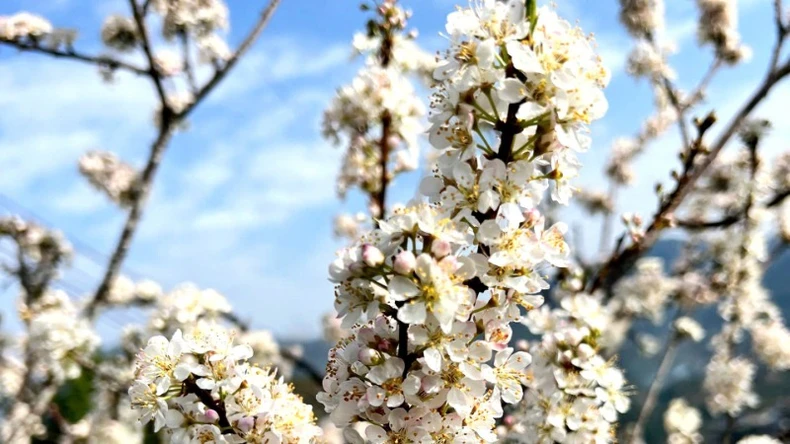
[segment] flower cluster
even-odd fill
[[[418,137],[424,130],[420,121],[426,113],[423,104],[417,97],[409,76],[427,72],[432,65],[413,41],[412,36],[403,34],[410,13],[400,8],[395,0],[387,0],[375,6],[377,17],[368,21],[368,33],[355,35],[354,48],[358,53],[367,55],[366,63],[351,84],[342,88],[324,113],[322,134],[336,145],[344,142],[347,146],[338,180],[338,193],[343,198],[349,189],[356,187],[370,196],[370,201],[375,217],[384,214],[385,208],[377,208],[383,204],[378,197],[385,195],[387,184],[399,173],[416,169],[419,160]]]
[[[209,64],[218,61],[223,61],[229,56],[230,52],[224,40],[218,33],[228,27],[228,8],[221,0],[153,0],[152,5],[153,9],[163,17],[163,28],[162,33],[168,40],[180,36],[188,36],[196,39],[202,60]]]
[[[698,26],[698,37],[701,43],[711,44],[715,49],[717,57],[732,65],[750,56],[749,48],[741,44],[741,39],[737,27],[738,23],[737,6],[735,0],[697,0],[700,16]]]
[[[103,43],[107,46],[115,50],[123,52],[129,51],[135,48],[138,42],[138,31],[137,26],[132,18],[116,15],[107,16],[101,30],[101,38]]]
[[[696,444],[702,442],[702,436],[699,432],[702,422],[702,418],[699,410],[691,406],[682,398],[677,398],[672,400],[664,414],[664,427],[668,435],[667,442],[674,444]]]
[[[80,158],[79,165],[80,172],[94,187],[107,195],[111,200],[124,207],[130,206],[136,198],[138,174],[134,168],[121,160],[114,154],[109,152],[93,151],[85,154]]]
[[[581,293],[562,297],[561,308],[550,310],[546,307],[530,312],[524,322],[533,334],[542,334],[542,340],[533,344],[529,349],[534,359],[528,379],[528,389],[524,400],[515,414],[519,425],[508,434],[508,438],[523,443],[568,442],[611,442],[613,429],[619,414],[627,411],[630,405],[623,373],[599,354],[602,334],[611,322],[611,312],[595,297]]]
[[[620,310],[626,314],[648,318],[655,323],[661,322],[669,298],[677,289],[677,282],[665,274],[663,261],[655,256],[641,259],[635,266],[636,270],[633,275],[621,280],[615,288],[615,300],[621,304]]]
[[[638,38],[650,34],[654,34],[664,29],[664,4],[663,0],[620,0],[620,21],[633,36]]]
[[[756,370],[756,366],[746,358],[740,357],[730,358],[725,351],[714,356],[707,366],[703,389],[708,393],[707,408],[713,415],[725,413],[731,416],[738,416],[744,409],[756,406],[759,400],[753,389],[753,383]]]
[[[36,40],[43,38],[53,32],[53,26],[49,21],[40,16],[25,12],[21,12],[10,16],[0,16],[0,39],[11,40],[31,39]]]
[[[348,150],[345,154],[338,180],[338,193],[343,197],[351,187],[358,187],[366,193],[374,194],[381,191],[382,160],[381,143],[387,144],[388,154],[393,163],[386,162],[387,173],[391,176],[415,169],[418,162],[418,152],[417,138],[423,130],[420,120],[424,113],[424,107],[416,97],[412,84],[403,74],[392,68],[369,66],[362,70],[349,86],[341,88],[330,106],[324,113],[323,134],[338,145],[343,137],[348,143]],[[387,140],[383,142],[381,126],[385,124],[389,127]]]
[[[781,442],[777,439],[767,435],[751,435],[753,436],[748,436],[738,441],[737,444],[781,444]]]
[[[28,323],[27,354],[35,357],[36,368],[28,369],[29,372],[36,372],[56,380],[73,379],[81,375],[81,361],[89,359],[99,343],[99,338],[87,320],[79,315],[79,310],[64,292],[56,290],[46,291],[40,298],[28,305],[21,305],[20,310],[20,317]]]
[[[272,371],[248,363],[254,352],[248,345],[233,345],[233,335],[219,325],[207,325],[185,336],[178,329],[170,341],[162,336],[152,337],[136,360],[135,380],[129,391],[132,407],[140,412],[140,422],[146,423],[152,420],[157,431],[164,427],[174,442],[223,442],[232,443],[257,442],[311,443],[322,431],[315,423],[311,407],[303,403],[301,398]]]
[[[50,267],[56,267],[63,261],[67,260],[72,254],[72,248],[60,232],[49,230],[33,222],[26,221],[16,216],[2,216],[0,220],[0,238],[5,237],[11,238],[24,256],[38,262],[48,262]]]
[[[551,181],[555,184],[551,197],[565,203],[573,193],[569,181],[579,169],[574,152],[587,148],[586,124],[602,115],[607,106],[601,90],[608,78],[586,37],[547,8],[525,7],[524,2],[477,2],[448,16],[447,30],[452,46],[443,56],[433,75],[438,82],[432,101],[430,141],[442,153],[433,174],[423,180],[420,190],[428,202],[416,200],[378,223],[378,228],[360,236],[352,246],[341,251],[330,267],[330,279],[337,284],[335,305],[344,327],[352,327],[353,336],[340,341],[330,354],[321,400],[336,426],[345,428],[347,440],[377,442],[496,442],[494,430],[505,404],[518,404],[535,381],[531,354],[508,347],[514,323],[544,301],[537,293],[549,286],[539,271],[548,266],[566,267],[570,262],[562,222],[549,227],[537,207]],[[593,329],[572,326],[554,335],[548,334],[536,349],[548,376],[539,383],[567,396],[563,402],[576,398],[585,418],[556,425],[569,441],[582,436],[610,436],[611,421],[628,406],[622,392],[623,374],[595,354]],[[566,359],[589,371],[589,379],[554,374]],[[575,311],[589,302],[568,298],[573,317],[583,315],[586,323],[600,320],[589,310]],[[553,427],[544,416],[540,427]],[[499,136],[496,148],[491,147],[492,136]]]

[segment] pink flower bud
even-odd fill
[[[242,431],[243,433],[247,433],[254,428],[255,422],[254,417],[243,417],[238,421],[236,425],[238,429]]]
[[[529,349],[529,345],[528,341],[522,339],[517,341],[515,345],[517,350],[526,351]]]
[[[512,415],[508,415],[503,418],[503,423],[508,426],[513,426],[511,425],[515,424],[515,420],[513,416]]]
[[[215,410],[211,409],[207,409],[204,414],[204,415],[206,422],[208,422],[213,423],[218,421],[219,419],[219,415]]]
[[[383,264],[385,258],[382,252],[376,247],[367,243],[362,246],[362,258],[366,265],[370,267],[377,267]]]
[[[410,274],[416,266],[416,259],[413,253],[409,251],[402,251],[396,255],[393,266],[394,271],[399,274],[406,275]]]
[[[451,247],[450,243],[444,240],[436,239],[431,246],[431,252],[438,260],[450,254],[451,252]]]

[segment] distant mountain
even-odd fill
[[[670,400],[677,397],[684,397],[703,412],[705,421],[704,432],[707,442],[720,442],[725,422],[723,418],[710,418],[706,413],[703,394],[701,390],[704,368],[712,354],[703,340],[703,344],[685,343],[681,346],[676,359],[677,364],[660,396],[660,402],[646,428],[647,444],[666,442],[662,414]],[[757,390],[762,399],[761,406],[775,406],[775,408],[750,412],[739,419],[739,424],[750,433],[768,433],[776,435],[790,420],[790,372],[772,373],[761,371],[757,378]],[[633,422],[638,414],[643,397],[654,377],[658,366],[658,358],[648,358],[641,354],[632,343],[626,342],[618,354],[618,360],[629,381],[640,395],[632,398],[632,407],[623,419],[623,423]],[[780,307],[786,319],[790,318],[790,251],[773,263],[764,276],[764,285],[773,293],[773,299]],[[322,340],[315,340],[302,343],[305,359],[317,369],[324,369],[331,345]],[[656,244],[648,255],[662,258],[669,265],[679,256],[683,242],[676,240],[664,240]],[[694,317],[702,324],[709,336],[720,330],[722,322],[714,306],[697,312]],[[645,321],[638,321],[635,327],[636,333],[665,334],[668,325],[655,326]],[[310,400],[318,388],[306,381],[300,381],[297,386],[306,399]],[[524,327],[516,326],[514,333],[516,339],[525,337],[529,334]],[[317,413],[323,412],[322,406],[318,406]]]

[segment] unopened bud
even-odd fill
[[[206,422],[213,423],[218,421],[219,419],[219,415],[215,410],[211,409],[207,409],[204,414],[204,415]]]
[[[438,239],[432,243],[431,248],[431,252],[438,260],[450,254],[452,249],[450,243],[444,240]]]
[[[588,360],[597,353],[595,351],[589,344],[583,343],[578,346],[577,351],[577,356],[584,360]]]
[[[237,428],[244,433],[248,433],[249,431],[253,429],[255,421],[254,417],[248,417],[250,416],[239,419],[236,425]]]
[[[362,258],[366,265],[370,267],[377,267],[383,264],[385,259],[383,253],[376,247],[367,243],[362,246]]]
[[[416,259],[414,255],[411,251],[406,250],[401,252],[397,254],[394,261],[393,266],[394,271],[399,274],[406,275],[411,274],[416,266]]]
[[[368,366],[377,364],[381,359],[380,354],[376,351],[372,349],[368,348],[364,348],[359,351],[358,356],[358,360],[364,364]]]

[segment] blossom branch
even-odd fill
[[[699,230],[713,228],[723,228],[731,226],[739,222],[744,217],[746,217],[746,209],[737,213],[729,215],[717,220],[708,221],[695,219],[685,220],[677,220],[675,224],[679,227],[691,230]],[[790,197],[790,189],[785,189],[774,194],[774,196],[764,204],[764,208],[773,208],[781,204],[786,198]]]
[[[214,400],[210,393],[198,387],[196,380],[194,376],[191,376],[184,381],[183,389],[186,394],[195,394],[202,403],[207,407],[215,411],[219,415],[218,424],[223,429],[232,427],[227,417],[225,406],[221,401]]]
[[[686,154],[684,171],[677,180],[677,185],[671,194],[664,200],[640,242],[636,242],[621,252],[616,252],[599,271],[593,280],[590,289],[595,290],[601,288],[609,288],[629,271],[636,261],[641,256],[654,245],[662,231],[669,226],[673,214],[693,188],[696,182],[713,162],[724,147],[753,111],[769,94],[773,87],[790,73],[790,60],[776,69],[776,61],[787,33],[783,33],[778,39],[767,74],[762,82],[710,147],[706,156],[696,165],[694,161],[702,148],[702,138],[713,122],[704,127],[698,126],[699,134],[690,152]]]
[[[150,75],[149,70],[142,68],[131,63],[107,56],[97,56],[81,53],[68,46],[65,50],[43,46],[37,41],[24,42],[19,40],[0,38],[0,44],[4,44],[25,52],[32,52],[44,54],[57,58],[61,58],[84,62],[100,66],[105,66],[113,70],[118,69],[122,69],[133,73],[137,75],[146,76]]]
[[[123,230],[114,250],[102,280],[92,299],[86,309],[88,316],[93,317],[98,305],[105,300],[113,281],[117,276],[130,247],[132,239],[144,210],[145,204],[157,171],[168,144],[178,124],[208,95],[252,45],[269,20],[280,0],[272,0],[251,32],[222,69],[218,70],[212,78],[199,91],[190,105],[179,112],[174,112],[169,105],[160,75],[156,69],[142,13],[134,0],[129,0],[141,35],[142,45],[149,63],[149,74],[155,86],[161,102],[161,111],[159,133],[151,148],[147,163],[136,185],[135,197],[132,202]]]

